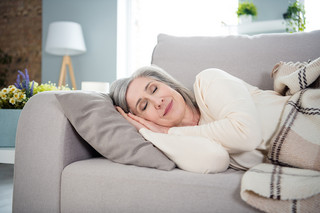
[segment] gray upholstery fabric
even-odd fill
[[[153,169],[116,164],[104,159],[91,159],[73,163],[64,169],[62,176],[61,207],[61,212],[66,213],[108,212],[139,213],[164,213],[182,213],[195,212],[199,213],[210,212],[226,212],[249,213],[258,211],[243,202],[240,198],[240,182],[243,172],[230,170],[224,173],[207,175],[198,174],[175,169],[170,172]]]
[[[273,89],[273,85],[271,77],[271,72],[276,63],[280,61],[291,61],[295,62],[312,60],[320,56],[320,30],[307,33],[279,34],[267,34],[252,36],[232,36],[210,37],[176,37],[162,34],[158,36],[158,42],[153,54],[152,63],[164,69],[174,77],[191,89],[194,82],[196,74],[205,69],[210,68],[218,68],[244,80],[249,83],[262,89]]]
[[[13,212],[17,213],[44,212],[60,212],[60,206],[61,174],[64,167],[75,161],[81,160],[94,157],[98,155],[74,130],[65,116],[53,92],[44,92],[33,96],[27,103],[21,113],[17,129],[15,154],[14,177],[13,206]]]
[[[170,160],[159,150],[151,143],[145,140],[130,123],[126,121],[116,110],[110,97],[106,94],[94,92],[74,91],[69,92],[64,92],[56,93],[56,96],[66,116],[79,134],[85,140],[98,152],[105,157],[115,162],[126,164],[156,168],[164,170],[172,170],[176,165]]]

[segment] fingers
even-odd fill
[[[142,122],[146,121],[146,120],[129,112],[128,115],[129,117],[137,121]]]
[[[121,107],[117,106],[115,106],[116,110],[121,113],[121,112],[125,113],[124,112]]]
[[[147,127],[148,127],[153,124],[154,124],[154,123],[143,118],[135,115],[129,112],[127,115],[127,116],[136,121],[142,124]]]
[[[128,114],[123,111],[123,109],[117,106],[116,105],[116,110],[126,119],[127,119],[130,123],[132,119],[128,116]]]
[[[127,113],[125,113],[121,107],[117,106],[116,105],[116,109],[122,116],[127,117],[128,117]]]
[[[141,118],[137,116],[136,116],[129,112],[130,113],[125,113],[123,109],[121,107],[117,106],[116,107],[117,111],[124,117],[128,120],[130,119],[131,121],[131,119],[135,120],[139,122],[138,118]]]
[[[123,109],[117,106],[116,105],[116,110],[130,123],[138,130],[140,130],[142,128],[146,128],[143,124],[128,116],[128,114],[123,111]]]
[[[148,129],[155,132],[164,133],[168,133],[169,128],[167,127],[161,126],[153,122],[132,114],[133,113],[128,113],[128,117],[129,117],[137,122],[138,122],[144,126]]]
[[[142,128],[146,128],[152,131],[162,133],[168,133],[169,128],[167,127],[161,126],[151,121],[149,121],[141,117],[135,115],[129,112],[130,113],[125,113],[121,107],[116,106],[116,110],[128,121],[133,125],[135,126],[137,130],[140,130]]]
[[[140,116],[133,115],[133,114],[129,112],[130,113],[125,113],[123,109],[121,107],[117,106],[115,106],[116,110],[122,115],[125,117],[129,117],[135,120],[139,121],[143,118],[138,117]]]

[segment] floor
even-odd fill
[[[13,184],[13,164],[1,164],[0,162],[0,212],[3,213],[11,213],[12,211],[12,204]]]

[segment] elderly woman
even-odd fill
[[[201,173],[213,173],[225,171],[229,166],[241,169],[247,169],[259,163],[263,162],[269,142],[277,127],[284,106],[290,96],[282,96],[273,91],[263,91],[219,69],[207,69],[197,75],[194,85],[194,93],[183,86],[160,68],[153,66],[147,66],[138,70],[129,78],[117,80],[111,85],[110,94],[118,110],[130,123],[134,125],[143,137],[150,141],[161,150],[182,169],[189,171]]]

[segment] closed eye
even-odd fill
[[[148,102],[146,101],[144,106],[141,110],[141,111],[145,111],[146,110],[148,106]],[[156,87],[155,85],[154,88],[151,92],[151,94],[154,94],[158,89],[157,85]],[[153,82],[151,82],[145,87],[147,88],[151,85],[149,84]]]
[[[147,101],[145,105],[142,110],[142,111],[146,110],[148,103]]]
[[[152,92],[153,93],[155,93],[156,92],[158,88],[156,86]]]
[[[147,101],[145,105],[142,110],[142,111],[146,110],[147,106],[148,106],[148,102]],[[157,86],[153,89],[152,94],[156,92],[158,88],[157,87]]]

